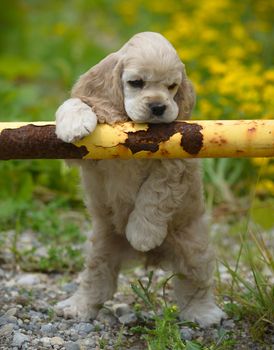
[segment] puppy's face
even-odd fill
[[[144,58],[142,61],[134,59],[129,61],[127,65],[125,65],[122,77],[124,96],[124,107],[129,118],[135,122],[140,123],[169,123],[173,121],[178,117],[179,107],[174,99],[182,80],[182,66],[180,62],[176,64],[157,64],[160,58],[155,58],[156,62],[151,62],[151,56],[147,63]]]

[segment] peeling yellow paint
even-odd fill
[[[180,121],[170,124],[155,126],[153,127],[147,124],[136,124],[132,122],[111,125],[103,124],[99,124],[93,133],[73,144],[79,148],[84,147],[87,151],[83,159],[107,159],[120,158],[124,159],[137,158],[187,158],[196,157],[200,158],[209,157],[215,158],[220,157],[274,157],[274,120],[247,120],[189,121]],[[0,132],[6,129],[17,129],[31,124],[38,127],[43,126],[55,125],[55,122],[32,122],[28,123],[20,122],[5,122],[0,124]],[[136,138],[138,147],[134,147],[132,143]],[[197,134],[200,138],[195,146]],[[193,152],[188,151],[194,144]],[[192,133],[192,128],[196,127],[196,131]],[[0,143],[0,155],[1,153],[1,141]],[[24,147],[23,140],[22,138],[22,147]],[[31,144],[29,138],[27,143]],[[54,131],[51,136],[54,138]]]

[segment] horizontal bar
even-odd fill
[[[239,120],[195,121],[178,121],[168,124],[138,124],[131,122],[112,125],[104,124],[99,124],[93,133],[83,139],[73,143],[66,143],[58,139],[55,134],[55,123],[51,122],[19,123],[21,122],[0,123],[0,160],[17,159],[110,159],[119,158],[123,159],[138,158],[206,158],[235,157],[274,157],[274,120]]]

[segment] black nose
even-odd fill
[[[148,105],[150,106],[149,107],[153,115],[158,116],[162,116],[164,112],[166,109],[166,105],[161,104],[157,103],[152,103]]]

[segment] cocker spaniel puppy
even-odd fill
[[[145,258],[147,264],[152,264],[169,269],[176,275],[174,279],[174,290],[181,311],[180,318],[198,322],[202,327],[219,322],[224,314],[215,304],[212,290],[214,261],[214,254],[209,245],[207,226],[204,213],[203,188],[201,178],[199,161],[195,159],[172,159],[154,160],[150,159],[130,160],[79,160],[86,204],[92,218],[93,226],[92,245],[87,257],[85,270],[82,274],[80,286],[74,295],[68,299],[57,304],[57,311],[66,317],[77,317],[82,320],[88,320],[96,317],[99,309],[105,301],[111,299],[117,287],[117,277],[122,263],[128,259]],[[157,33],[146,32],[135,35],[118,51],[111,54],[80,77],[72,90],[71,98],[64,102],[56,112],[56,134],[62,141],[71,142],[86,136],[94,130],[98,122],[111,124],[131,120],[137,123],[169,123],[179,118],[186,119],[190,116],[195,102],[195,95],[191,84],[186,75],[185,69],[174,48],[164,37]]]

